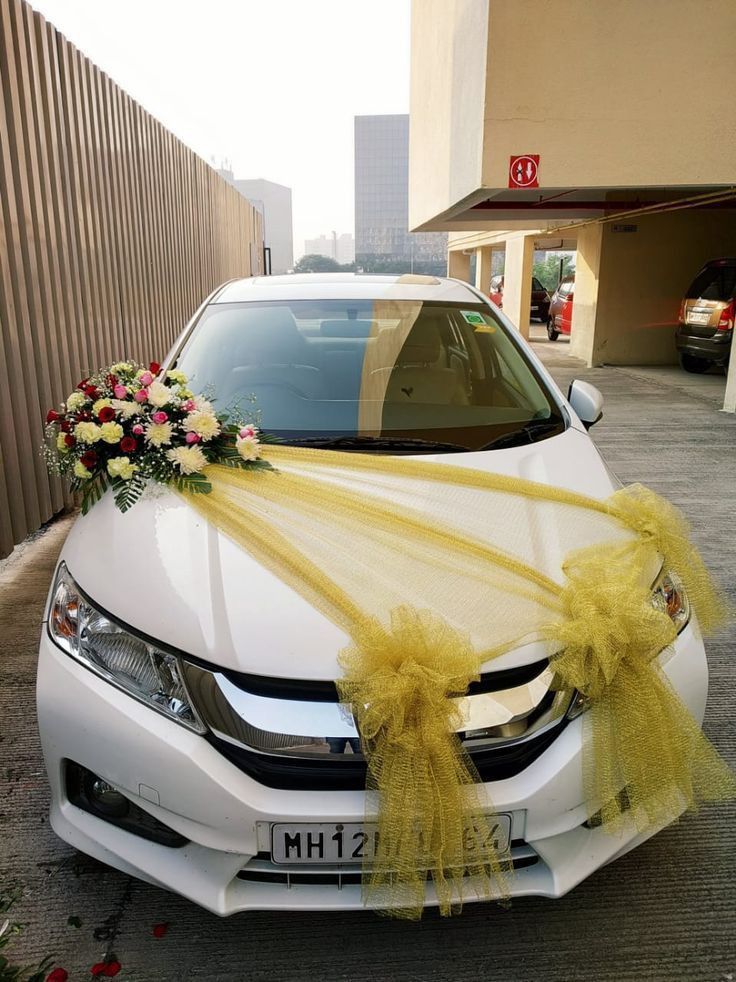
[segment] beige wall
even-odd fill
[[[414,228],[430,217],[445,209],[451,201],[460,200],[476,188],[482,165],[482,153],[488,9],[488,0],[412,0],[411,112],[410,116],[409,227]]]
[[[688,186],[732,185],[736,174],[736,143],[730,131],[734,114],[734,39],[736,35],[736,0],[458,0],[414,0],[412,18],[412,62],[410,175],[410,223],[413,228],[433,219],[465,199],[482,200],[483,190],[507,188],[509,156],[520,153],[539,153],[541,188]]]
[[[668,364],[677,360],[674,338],[680,301],[699,268],[708,260],[719,256],[736,254],[736,211],[691,211],[683,210],[631,221],[638,230],[632,233],[615,233],[613,224],[589,225],[579,230],[577,264],[570,353],[584,359],[590,364]]]

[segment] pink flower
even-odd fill
[[[133,397],[136,402],[141,403],[146,402],[148,395],[146,389],[141,389],[136,391]]]
[[[187,432],[185,436],[185,440],[187,444],[195,444],[200,442],[201,438],[199,435],[193,432]]]
[[[257,428],[252,425],[247,425],[242,428],[239,432],[239,436],[241,439],[248,438],[255,438],[258,432]]]
[[[189,399],[183,404],[182,408],[187,412],[191,412],[195,411],[196,407],[196,403],[193,399]]]
[[[154,381],[154,377],[150,371],[145,371],[140,377],[140,382],[142,386],[149,386]]]
[[[163,424],[168,420],[168,416],[166,412],[162,411],[157,411],[152,414],[152,419],[154,423],[159,424]]]
[[[142,424],[138,423],[132,427],[133,434],[138,435],[142,435],[144,432],[144,428]]]
[[[121,384],[116,384],[113,391],[116,398],[122,400],[127,398],[127,388]]]

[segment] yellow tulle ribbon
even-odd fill
[[[665,677],[660,658],[676,638],[672,620],[652,605],[652,583],[661,568],[678,574],[705,634],[724,621],[727,606],[689,538],[687,523],[674,506],[641,485],[623,489],[604,501],[530,481],[420,460],[270,446],[266,452],[278,470],[248,472],[217,466],[206,469],[213,493],[187,497],[187,502],[345,632],[351,641],[340,657],[339,693],[358,721],[368,768],[367,821],[378,823],[378,854],[364,869],[365,903],[398,916],[419,917],[430,878],[443,914],[458,909],[464,896],[504,896],[508,882],[508,859],[493,848],[493,808],[455,731],[462,726],[456,702],[487,662],[527,641],[550,642],[557,683],[586,697],[583,787],[590,823],[616,833],[625,823],[649,833],[701,801],[734,797],[736,782]],[[562,566],[549,553],[559,541],[569,544]]]
[[[428,876],[432,879],[441,912],[448,915],[471,892],[477,900],[503,896],[508,892],[506,872],[510,858],[495,847],[492,808],[475,768],[456,734],[462,722],[455,698],[464,694],[472,680],[478,680],[479,660],[468,638],[451,628],[441,617],[401,606],[391,612],[389,627],[372,617],[354,630],[354,643],[343,651],[339,660],[346,674],[337,683],[341,699],[351,706],[361,733],[361,745],[368,764],[367,791],[375,790],[378,838],[377,853],[365,871],[364,890],[368,905],[405,917],[416,918],[422,910]]]

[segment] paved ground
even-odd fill
[[[736,977],[736,806],[713,807],[682,821],[609,868],[602,870],[561,900],[519,899],[509,910],[471,905],[460,918],[445,922],[430,912],[419,925],[385,921],[371,915],[244,915],[222,921],[173,896],[123,876],[67,848],[50,832],[45,818],[47,795],[34,721],[33,682],[36,643],[48,581],[68,525],[66,519],[53,525],[0,570],[0,758],[0,827],[2,846],[0,883],[22,882],[26,892],[16,912],[28,926],[13,950],[26,962],[53,953],[74,980],[89,978],[89,967],[112,947],[124,967],[117,978],[159,982],[174,980],[283,980],[287,982],[306,980],[494,980],[564,982],[571,980],[732,982]],[[708,561],[734,595],[736,552],[733,494],[736,487],[736,418],[717,412],[712,397],[672,374],[635,369],[583,369],[567,357],[564,343],[536,345],[564,388],[574,375],[595,382],[606,395],[605,419],[592,432],[611,465],[624,481],[640,480],[663,492],[687,512]],[[732,683],[736,629],[709,644],[712,689],[705,727],[710,737],[732,763],[736,761],[736,694]],[[166,937],[152,938],[153,924],[171,922]],[[81,928],[67,924],[69,916],[81,918]]]

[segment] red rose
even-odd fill
[[[59,418],[59,414],[53,410],[49,410],[46,416],[46,420],[47,424],[57,421]]]
[[[149,371],[154,375],[158,375],[161,369],[161,365],[155,361],[150,363],[149,367]]]
[[[76,443],[76,439],[73,435],[69,434],[65,434],[64,438],[64,442],[66,446],[70,448],[74,447]]]
[[[116,961],[109,962],[101,962],[94,965],[90,970],[91,974],[96,977],[100,976],[113,977],[119,973],[122,967],[120,963]]]
[[[61,967],[57,967],[50,972],[46,979],[46,982],[67,982],[69,976],[67,971]]]
[[[120,449],[125,453],[131,453],[137,449],[137,441],[133,437],[127,436],[120,441]]]
[[[97,399],[99,394],[97,388],[93,385],[87,385],[83,390],[86,395],[93,401]]]
[[[101,408],[98,414],[99,420],[103,423],[112,421],[115,417],[115,411],[112,407],[106,406]]]
[[[82,454],[80,458],[81,463],[88,469],[93,469],[97,463],[98,457],[96,452],[89,450]]]
[[[60,424],[60,428],[62,432],[67,433],[71,432],[72,427],[71,423],[66,420],[62,420]]]
[[[158,924],[153,927],[152,933],[155,938],[160,938],[164,937],[167,932],[169,926],[167,922]]]
[[[84,391],[86,388],[88,384],[88,378],[85,378],[80,381],[77,386],[77,389]]]
[[[82,410],[77,415],[77,421],[92,421],[92,414],[86,410]]]

